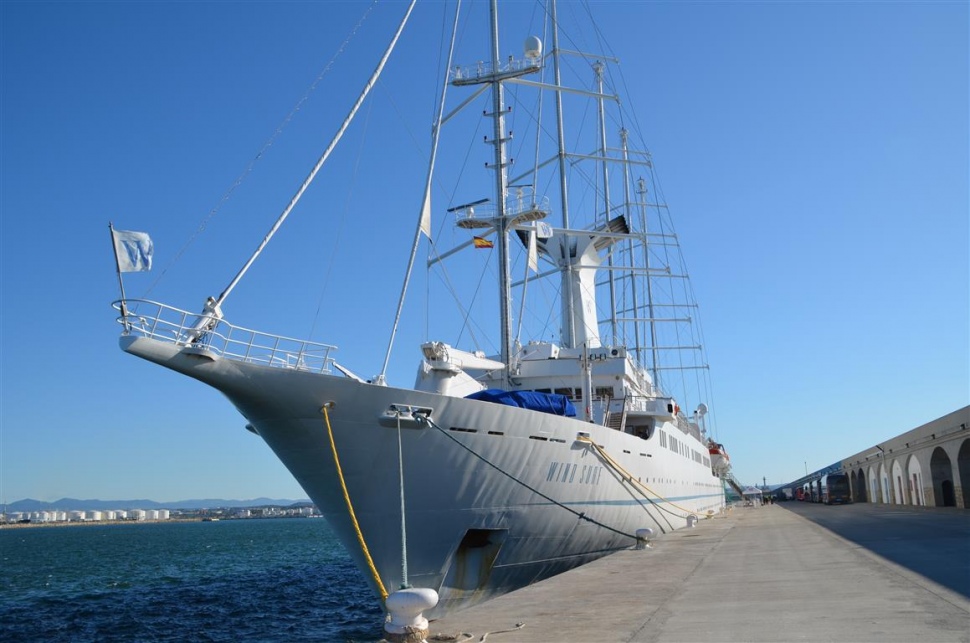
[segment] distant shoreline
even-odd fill
[[[193,518],[183,518],[132,520],[111,520],[89,521],[59,521],[19,523],[6,523],[0,524],[0,529],[17,528],[34,528],[88,526],[111,525],[151,524],[168,523],[203,522],[202,518]]]
[[[7,529],[69,527],[108,526],[155,524],[178,523],[203,522],[222,522],[246,520],[262,520],[300,518],[323,518],[315,514],[314,516],[262,516],[240,517],[226,517],[211,519],[200,517],[184,517],[164,519],[153,519],[133,520],[129,519],[119,520],[35,522],[25,523],[0,523],[0,530]]]

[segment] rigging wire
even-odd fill
[[[373,10],[379,0],[373,0],[369,5],[327,63],[294,106],[268,139],[263,144],[254,157],[250,160],[241,173],[224,193],[216,204],[203,219],[196,230],[190,236],[152,282],[146,292],[146,298],[160,282],[170,268],[175,265],[194,242],[206,229],[209,223],[228,201],[237,188],[241,185],[253,170],[255,165],[276,141],[317,87],[328,74],[337,60],[344,52]]]
[[[479,280],[476,285],[474,292],[468,305],[467,312],[463,320],[462,326],[456,338],[456,345],[460,341],[466,327],[473,339],[473,343],[478,350],[483,350],[475,336],[474,331],[474,320],[472,316],[471,311],[483,290],[483,283],[486,277],[490,272],[489,268],[491,264],[492,254],[490,252],[479,276]],[[457,298],[457,292],[452,290],[452,291]]]
[[[441,93],[437,103],[437,109],[432,130],[432,145],[425,187],[422,197],[422,204],[404,276],[396,312],[388,342],[384,360],[377,382],[384,383],[402,313],[409,284],[412,276],[421,236],[425,234],[430,238],[431,233],[430,228],[430,205],[431,188],[433,183],[434,169],[446,95],[447,81],[441,84]],[[456,9],[447,66],[450,67],[454,49],[455,33],[457,29],[460,12],[460,1]]]
[[[342,236],[351,207],[352,198],[359,172],[360,165],[366,143],[373,103],[370,103],[365,114],[358,152],[348,186],[344,205],[335,234],[331,235],[334,249],[339,247]],[[331,251],[323,279],[323,287],[320,293],[308,336],[313,338],[321,313],[323,304],[325,300],[331,274],[337,258],[337,251]]]
[[[681,374],[681,387],[686,396],[691,389],[687,382],[686,370],[694,370],[694,390],[699,397],[703,396],[713,408],[713,383],[709,375],[709,369],[704,351],[701,348],[698,368],[691,368],[685,365],[683,352],[678,351],[678,358]],[[649,150],[643,138],[643,131],[636,110],[628,110],[626,104],[619,104],[620,125],[624,126],[627,117],[633,122],[633,131],[640,147],[649,156]],[[593,14],[588,0],[583,0],[582,5],[586,15],[586,20],[592,27],[597,43],[602,50],[615,58],[615,53],[607,40],[603,37],[603,33]],[[681,274],[685,277],[683,287],[683,296],[688,305],[696,301],[696,296],[690,283],[685,259],[675,235],[671,232],[672,237],[675,241]],[[607,68],[612,86],[622,87],[624,95],[630,95],[629,85],[621,67],[610,64]],[[688,324],[690,345],[704,346],[703,335],[699,317],[695,312]],[[659,204],[664,203],[663,193],[658,181],[657,171],[651,163],[650,170],[651,182]],[[682,329],[680,324],[675,324],[674,330],[678,342],[682,344],[681,335]],[[669,251],[664,243],[665,265],[671,265]],[[662,228],[665,217],[658,211],[658,219]],[[716,434],[716,421],[712,416],[712,433]],[[672,223],[667,222],[667,226],[672,228]],[[613,81],[616,77],[619,82]]]
[[[336,133],[309,173],[250,258],[215,300],[215,307],[218,309],[255,261],[295,207],[346,131],[358,110],[379,78],[406,25],[411,14],[416,0],[411,1],[391,41],[388,45],[375,69]]]
[[[435,429],[475,457],[513,481],[553,504],[571,513],[580,519],[624,537],[639,541],[636,535],[627,533],[588,517],[584,512],[580,512],[564,504],[545,494],[501,468],[470,448],[452,435],[428,417],[419,415],[420,421],[426,421],[428,425]]]

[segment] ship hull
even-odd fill
[[[532,583],[636,544],[636,530],[650,527],[657,535],[688,525],[688,515],[703,516],[720,511],[725,503],[721,483],[694,454],[708,451],[700,442],[668,423],[660,427],[677,434],[678,451],[632,435],[576,419],[485,402],[371,384],[344,377],[242,362],[144,337],[123,336],[120,344],[125,351],[196,379],[221,391],[269,446],[319,508],[376,591],[379,585],[369,570],[343,494],[344,484],[381,583],[392,592],[404,583],[437,590],[441,600],[431,615],[443,615]],[[390,408],[418,407],[429,410],[430,422],[396,421]],[[585,435],[613,459],[613,464],[583,439]],[[335,464],[334,448],[339,459],[342,477]]]

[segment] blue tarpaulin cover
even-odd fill
[[[576,417],[576,410],[574,406],[565,395],[530,391],[507,391],[499,389],[487,389],[465,396],[470,399],[493,402],[567,417]]]

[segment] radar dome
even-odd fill
[[[524,54],[527,59],[535,61],[542,57],[542,42],[537,36],[530,36],[525,39],[524,46]]]

